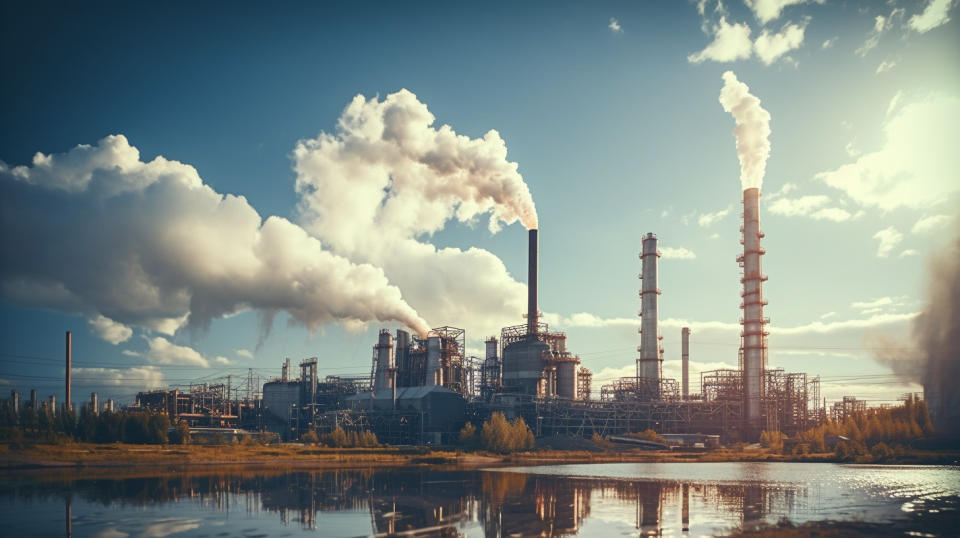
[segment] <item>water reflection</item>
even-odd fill
[[[173,473],[162,476],[111,477],[84,475],[6,476],[0,484],[0,503],[3,519],[28,530],[50,534],[29,520],[23,507],[64,503],[66,537],[82,526],[84,536],[108,530],[114,536],[132,535],[155,536],[210,533],[214,522],[227,534],[261,533],[282,529],[333,535],[428,534],[442,536],[483,536],[490,537],[599,535],[614,531],[650,536],[709,533],[738,526],[749,530],[787,516],[797,520],[844,517],[833,508],[847,502],[856,518],[864,500],[847,490],[826,488],[816,482],[773,481],[760,471],[745,482],[562,476],[524,472],[443,469],[393,469],[381,470]],[[244,528],[222,528],[223,513],[245,513]],[[958,497],[954,494],[936,497],[938,509],[956,510]],[[331,527],[335,514],[351,514],[355,517]],[[116,514],[140,513],[143,517],[112,518]],[[172,504],[176,510],[163,511],[157,508]],[[903,517],[904,512],[894,510],[889,517]],[[956,480],[958,470],[945,470]],[[152,516],[143,509],[158,509]]]

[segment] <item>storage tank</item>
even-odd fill
[[[578,363],[573,360],[560,362],[558,366],[557,395],[562,398],[573,399],[577,399],[577,373]]]
[[[515,392],[523,394],[536,395],[538,386],[545,364],[543,354],[549,351],[549,346],[544,342],[532,339],[511,343],[503,349],[502,375],[503,391],[508,392]]]

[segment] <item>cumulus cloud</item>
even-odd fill
[[[815,220],[828,220],[836,222],[843,222],[859,216],[839,207],[826,207],[832,200],[826,195],[806,195],[796,198],[777,197],[770,205],[769,212],[789,217],[806,216]]]
[[[752,10],[756,18],[761,24],[765,24],[780,17],[784,9],[789,6],[813,2],[819,4],[823,4],[826,0],[745,0],[745,4]]]
[[[162,365],[183,365],[190,366],[209,367],[209,362],[198,352],[191,347],[174,344],[165,338],[160,336],[155,337],[144,337],[148,344],[149,349],[144,357],[151,363]]]
[[[611,17],[608,26],[612,33],[617,34],[623,33],[622,27],[616,18]]]
[[[956,0],[930,0],[922,12],[914,15],[908,20],[908,26],[910,29],[920,33],[924,33],[945,24],[950,21],[949,11],[956,2]]]
[[[960,153],[954,148],[956,140],[960,140],[960,123],[954,120],[960,116],[960,98],[937,95],[917,102],[898,106],[883,123],[884,143],[877,151],[863,153],[854,161],[833,170],[817,173],[816,178],[835,188],[843,191],[855,201],[863,205],[888,210],[900,207],[925,208],[943,201],[960,189]]]
[[[107,136],[94,146],[81,145],[65,154],[36,154],[31,166],[9,167],[0,161],[0,222],[3,230],[0,251],[0,296],[19,305],[90,314],[95,329],[107,338],[123,342],[130,334],[119,326],[139,326],[171,333],[184,323],[201,331],[214,319],[249,309],[261,310],[267,330],[274,313],[284,311],[312,330],[327,322],[399,321],[418,331],[427,330],[428,324],[405,302],[380,269],[332,254],[300,227],[278,216],[263,220],[242,196],[222,195],[203,183],[194,167],[160,157],[145,163],[123,135]]]
[[[837,38],[833,37],[826,40],[821,44],[821,48],[824,49],[828,49],[832,47],[836,42]]]
[[[72,369],[73,380],[79,385],[110,387],[122,387],[133,390],[138,388],[145,389],[159,388],[165,386],[165,380],[163,372],[159,368],[152,366],[140,366],[123,369],[109,368],[92,368],[76,367]]]
[[[805,23],[803,24],[785,24],[779,32],[771,32],[768,30],[763,30],[754,43],[754,49],[759,59],[766,65],[770,65],[785,54],[800,47],[803,43],[805,30]]]
[[[906,249],[899,254],[900,259],[901,258],[913,256],[918,256],[919,254],[918,250],[912,249]]]
[[[381,99],[358,96],[344,109],[334,133],[321,133],[317,138],[300,141],[294,151],[297,191],[301,197],[299,207],[301,224],[338,254],[360,263],[370,263],[382,268],[389,279],[403,290],[404,298],[429,319],[460,324],[471,334],[481,335],[496,332],[505,320],[520,318],[525,309],[525,286],[513,279],[500,259],[485,249],[438,248],[427,240],[452,220],[469,223],[489,212],[489,230],[496,233],[502,225],[520,222],[527,228],[537,228],[537,216],[530,192],[515,164],[507,160],[507,145],[495,130],[477,139],[458,134],[448,125],[434,126],[435,117],[414,94],[405,89]]]
[[[873,238],[878,240],[879,242],[877,253],[877,257],[884,258],[888,257],[889,255],[903,239],[903,235],[892,226],[881,230],[874,234]]]
[[[695,253],[687,248],[681,247],[676,248],[668,247],[664,247],[660,249],[661,257],[665,259],[695,259],[696,257]]]
[[[103,339],[115,345],[123,342],[129,339],[132,335],[132,329],[122,324],[101,315],[97,316],[89,320],[93,332]]]
[[[770,115],[761,105],[761,100],[749,92],[749,87],[744,83],[739,81],[733,71],[727,71],[722,75],[724,82],[719,99],[724,110],[732,115],[736,125],[733,133],[736,140],[736,146],[741,168],[741,182],[743,189],[761,186],[770,149]]]
[[[752,54],[753,44],[750,38],[751,30],[746,23],[728,24],[725,17],[722,17],[712,30],[714,40],[702,50],[688,56],[688,61],[692,63],[700,63],[707,60],[719,62],[728,62],[750,58]]]
[[[250,351],[246,349],[238,349],[234,352],[237,356],[249,359],[253,359],[254,357],[253,353]]]
[[[711,226],[728,215],[732,211],[732,206],[729,206],[722,210],[710,213],[704,213],[698,216],[698,224],[702,227],[707,227]]]
[[[221,356],[216,356],[211,362],[218,365],[225,366],[233,364],[233,362],[229,359],[225,357]]]
[[[948,215],[932,215],[922,217],[915,223],[911,229],[911,233],[916,234],[925,234],[937,231],[947,231],[949,223],[954,218]]]
[[[125,349],[121,351],[121,354],[126,356],[135,357],[141,357],[143,353],[137,352],[139,351]]]

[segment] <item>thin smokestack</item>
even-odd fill
[[[761,402],[764,395],[763,381],[767,355],[767,332],[764,327],[769,321],[763,317],[763,308],[766,303],[762,291],[762,284],[767,278],[762,272],[761,256],[766,252],[760,245],[760,239],[765,235],[760,231],[759,218],[759,206],[760,188],[754,187],[743,190],[743,219],[742,236],[743,254],[737,258],[743,269],[742,292],[743,325],[741,345],[743,380],[744,418],[747,436],[751,438],[758,436],[761,426]]]
[[[683,399],[689,399],[689,340],[690,330],[687,326],[682,329],[682,340],[681,344],[682,358],[682,395]]]
[[[72,336],[70,331],[67,330],[65,340],[65,379],[66,397],[64,405],[66,410],[70,410],[71,401],[71,368],[72,356],[71,358],[72,350]]]
[[[528,298],[527,321],[527,333],[532,335],[537,333],[538,329],[538,229],[530,229],[528,233]]]

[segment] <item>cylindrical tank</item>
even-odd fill
[[[377,346],[375,346],[376,360],[376,365],[373,389],[375,393],[391,389],[392,383],[391,371],[394,366],[393,338],[389,330],[380,330]]]
[[[515,392],[532,395],[536,395],[538,386],[544,368],[543,353],[549,351],[549,346],[544,342],[537,340],[527,340],[512,343],[503,349],[502,367],[503,371],[503,387],[505,392]]]
[[[441,353],[441,340],[439,336],[429,336],[427,340],[426,382],[427,385],[443,385],[442,372],[440,367]]]
[[[574,361],[566,361],[558,363],[557,395],[562,398],[577,399],[577,373],[578,363]]]

